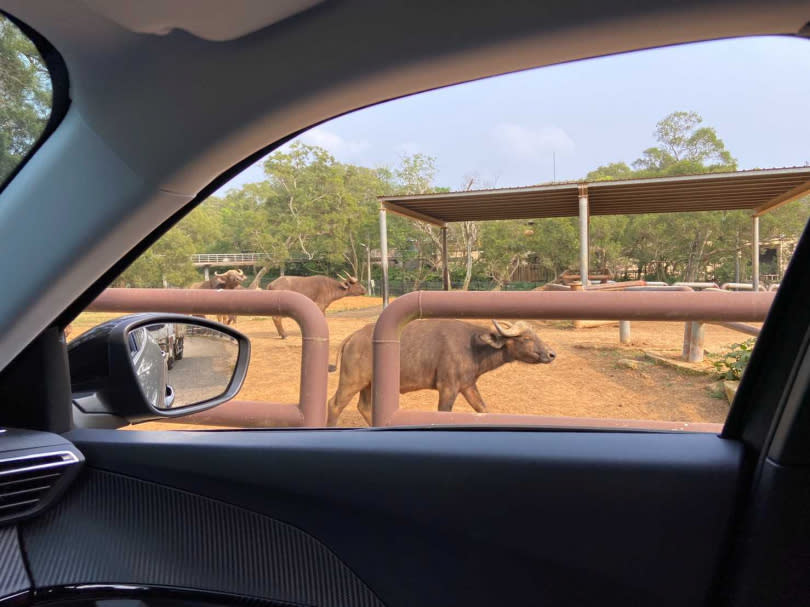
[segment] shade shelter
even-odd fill
[[[563,217],[579,217],[579,267],[584,289],[588,287],[589,216],[732,210],[748,210],[752,212],[753,290],[759,290],[759,217],[810,192],[810,167],[798,167],[718,173],[670,177],[592,182],[584,181],[557,183],[525,187],[467,191],[405,196],[380,196],[380,233],[384,306],[389,300],[387,230],[387,213],[393,213],[441,227],[442,237],[443,283],[445,291],[450,289],[447,249],[447,225],[452,222]]]

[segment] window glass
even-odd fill
[[[807,101],[810,97],[810,67],[810,44],[800,39],[771,37],[728,40],[658,49],[537,69],[429,92],[358,111],[312,129],[260,160],[200,205],[118,277],[112,287],[199,289],[290,289],[305,293],[324,310],[329,329],[330,359],[339,369],[329,374],[328,395],[339,426],[366,426],[370,402],[370,327],[382,313],[383,256],[380,228],[380,198],[458,192],[456,199],[425,206],[436,217],[458,214],[446,228],[387,212],[388,290],[392,300],[413,290],[442,290],[445,235],[449,284],[454,291],[577,290],[580,279],[582,222],[576,197],[579,184],[588,184],[590,219],[586,224],[590,288],[675,287],[686,289],[752,290],[757,264],[759,288],[765,298],[777,290],[810,212]],[[575,418],[677,422],[718,424],[724,421],[762,320],[753,317],[742,326],[665,321],[597,322],[587,318],[523,320],[496,315],[464,324],[415,322],[403,347],[402,411],[480,412]],[[290,404],[299,401],[302,331],[292,320],[256,315],[226,315],[218,317],[251,337],[251,369],[238,399]],[[514,213],[516,198],[527,185],[568,192],[573,206],[507,220],[478,219],[484,198],[465,198],[465,192],[494,188],[489,204]],[[598,184],[639,179],[660,180],[603,201]],[[246,406],[243,424],[231,416],[224,426],[289,425],[288,417],[271,423]],[[759,217],[759,248],[754,245],[752,191],[764,196],[757,205],[783,202]],[[709,196],[700,179],[679,187],[677,180],[721,174],[733,175]],[[90,310],[73,322],[73,336],[113,315]],[[208,427],[217,419],[209,414],[204,421],[180,418],[172,423]],[[419,418],[401,423],[450,423],[448,418]]]
[[[50,115],[52,104],[52,84],[46,65],[33,43],[18,27],[5,17],[0,14],[0,183],[4,182],[24,159],[42,133]]]

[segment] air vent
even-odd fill
[[[0,523],[4,523],[33,514],[44,508],[54,495],[53,490],[69,469],[79,463],[79,459],[74,453],[67,451],[56,451],[4,459],[0,459]]]

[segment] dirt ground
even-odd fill
[[[186,335],[184,339],[184,348],[183,359],[175,361],[173,368],[168,371],[168,382],[174,390],[176,396],[172,407],[181,407],[217,397],[224,393],[232,377],[239,351],[238,342],[231,338],[223,339],[206,335]]]
[[[659,365],[642,363],[638,369],[626,368],[626,359],[644,361],[644,350],[662,352],[677,358],[682,346],[683,322],[633,322],[632,327],[632,345],[619,345],[617,324],[585,329],[573,329],[570,322],[533,321],[536,331],[557,353],[557,360],[549,365],[508,364],[481,377],[477,383],[490,412],[563,416],[666,420],[722,423],[727,416],[729,404],[716,385],[717,379],[709,373],[696,375]],[[248,376],[238,398],[292,403],[297,401],[300,376],[301,334],[294,320],[284,319],[290,337],[280,340],[270,318],[240,316],[236,328],[251,337],[252,353]],[[366,324],[375,321],[381,309],[378,298],[360,297],[338,301],[327,312],[332,363],[342,339]],[[704,346],[708,352],[718,352],[747,338],[742,334],[722,327],[706,325]],[[436,410],[437,395],[436,391],[421,391],[400,396],[401,406],[411,409]],[[89,314],[81,315],[73,324],[72,337],[113,315]],[[353,427],[366,425],[357,411],[355,399],[342,414],[339,425]],[[331,398],[338,384],[338,373],[330,373],[328,394]],[[460,395],[453,410],[473,411]],[[176,424],[143,424],[141,428],[178,428]]]

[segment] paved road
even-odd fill
[[[176,361],[169,373],[169,383],[175,391],[175,400],[173,408],[189,405],[219,396],[224,392],[233,374],[238,355],[238,344],[234,339],[195,335],[186,335],[184,342],[184,355],[182,360]]]

